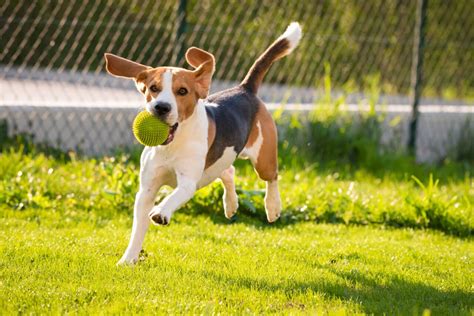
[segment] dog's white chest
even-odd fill
[[[146,149],[152,152],[146,156],[141,163],[143,168],[147,165],[145,172],[155,172],[152,170],[164,169],[169,170],[170,177],[173,181],[165,183],[174,186],[175,182],[176,174],[185,174],[196,182],[201,179],[204,167],[207,150],[208,123],[204,106],[198,105],[194,114],[186,121],[180,124],[172,142],[165,146],[159,146]]]

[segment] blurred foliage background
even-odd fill
[[[217,62],[216,79],[240,81],[253,61],[274,38],[283,31],[290,21],[298,21],[302,24],[305,35],[298,50],[294,52],[295,57],[290,60],[283,60],[284,65],[272,70],[266,80],[275,83],[291,83],[298,86],[312,87],[321,85],[325,63],[331,64],[334,87],[360,91],[364,78],[379,74],[382,93],[409,95],[414,30],[417,1],[407,0],[380,1],[376,0],[359,1],[347,0],[319,1],[250,1],[189,0],[171,1],[112,1],[108,0],[84,1],[39,0],[32,1],[4,1],[0,8],[2,22],[0,64],[9,67],[27,67],[84,72],[103,72],[103,52],[112,52],[149,65],[173,65],[184,66],[183,51],[190,46],[199,46],[215,54]],[[424,60],[424,77],[423,96],[465,99],[472,99],[474,95],[474,2],[470,0],[445,1],[430,0],[427,9],[426,32]]]

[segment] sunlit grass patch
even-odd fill
[[[266,222],[263,206],[263,185],[247,162],[237,162],[237,184],[240,206],[236,217],[229,221],[223,216],[221,184],[217,182],[203,189],[173,217],[169,227],[152,227],[148,233],[139,265],[132,267],[114,266],[126,248],[131,228],[133,200],[138,186],[138,166],[135,160],[123,155],[98,159],[80,158],[73,154],[56,156],[10,148],[0,155],[0,309],[6,313],[220,313],[224,314],[297,313],[367,313],[420,314],[427,309],[434,314],[470,314],[474,308],[472,298],[474,244],[472,240],[474,193],[469,166],[448,164],[440,167],[417,165],[404,157],[399,171],[389,162],[386,171],[362,163],[356,168],[341,163],[301,161],[283,154],[280,175],[280,186],[284,209],[281,220],[271,225]],[[161,199],[171,188],[164,188],[156,200]]]
[[[58,218],[45,210],[38,212],[26,209],[26,217],[40,216],[42,221],[19,219],[11,211],[2,210],[3,218],[0,231],[1,267],[0,307],[6,312],[69,312],[92,313],[116,312],[163,313],[195,313],[334,312],[399,313],[403,314],[420,313],[427,308],[438,314],[468,314],[473,307],[470,287],[474,280],[469,272],[472,267],[472,242],[427,231],[382,229],[370,227],[301,223],[279,227],[267,226],[263,227],[256,221],[229,224],[214,221],[212,217],[178,214],[169,227],[152,228],[147,237],[141,262],[135,267],[116,267],[115,263],[125,248],[130,228],[130,219],[122,213],[104,225],[85,222],[57,227]]]

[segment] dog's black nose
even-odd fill
[[[166,102],[157,102],[154,107],[158,115],[164,115],[170,112],[171,110],[171,104],[170,104]]]

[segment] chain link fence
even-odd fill
[[[212,52],[216,58],[216,69],[212,90],[217,91],[235,84],[241,80],[257,56],[293,21],[300,21],[305,34],[298,49],[271,69],[260,92],[261,99],[275,106],[285,104],[290,109],[312,108],[325,92],[323,78],[330,68],[332,92],[335,96],[343,95],[346,102],[356,110],[373,92],[371,87],[377,86],[377,103],[386,105],[385,110],[402,117],[405,139],[412,100],[412,74],[418,2],[423,0],[358,1],[352,0],[316,1],[230,1],[208,0],[150,1],[88,0],[83,1],[39,0],[5,0],[0,5],[0,119],[6,120],[8,134],[23,133],[34,134],[34,139],[66,150],[73,149],[89,154],[102,154],[121,146],[133,144],[130,125],[138,107],[143,101],[131,82],[105,75],[103,53],[110,52],[151,66],[168,65],[187,67],[182,55],[189,46],[197,46]],[[427,9],[425,23],[420,118],[417,134],[417,154],[423,160],[435,151],[442,155],[464,127],[472,125],[474,90],[474,2],[470,0],[446,1],[425,0]]]

